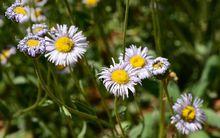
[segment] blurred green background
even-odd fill
[[[171,64],[171,70],[177,74],[178,80],[170,82],[168,89],[174,101],[178,98],[181,93],[190,91],[194,95],[204,99],[204,109],[208,118],[203,130],[187,137],[194,138],[216,138],[220,137],[220,0],[160,0],[156,1],[146,0],[130,0],[130,5],[128,21],[126,46],[133,44],[140,46],[147,46],[153,56],[158,55],[155,48],[154,31],[152,16],[152,7],[156,6],[156,13],[159,21],[161,42],[161,56],[168,58]],[[96,122],[91,120],[87,120],[75,115],[69,115],[50,100],[43,91],[41,104],[34,109],[15,118],[11,118],[16,112],[30,106],[35,102],[37,95],[38,81],[33,68],[33,59],[17,51],[16,55],[11,56],[6,65],[0,65],[0,138],[7,129],[9,138],[13,137],[30,138],[34,137],[45,138],[55,137],[59,138],[72,137],[112,137],[108,127],[99,128]],[[85,55],[93,69],[93,73],[96,75],[102,66],[109,66],[111,63],[111,57],[117,58],[122,49],[123,27],[125,4],[125,0],[100,0],[95,7],[89,8],[80,0],[68,0],[72,13],[71,15],[74,20],[74,24],[82,30],[87,37],[89,42],[89,48]],[[41,62],[40,67],[45,80],[56,95],[62,96],[66,104],[75,108],[80,111],[93,115],[97,115],[101,119],[108,121],[106,112],[102,105],[100,96],[94,83],[91,83],[93,78],[83,66],[83,60],[74,66],[74,75],[59,73],[54,65],[47,62],[45,58],[41,55],[40,60]],[[157,138],[159,113],[158,108],[159,104],[158,100],[159,94],[159,81],[150,79],[142,81],[142,86],[138,86],[136,96],[139,102],[140,107],[145,116],[143,121],[140,121],[139,116],[133,96],[128,99],[120,101],[119,111],[123,126],[129,137]],[[9,46],[16,46],[21,39],[27,34],[26,30],[30,25],[30,23],[19,24],[11,21],[4,16],[5,10],[15,1],[11,0],[0,0],[0,52]],[[49,0],[46,5],[42,7],[43,12],[48,19],[44,22],[50,27],[59,24],[71,24],[64,1],[60,0]],[[106,92],[101,84],[98,80],[101,92],[104,97],[114,122],[115,122],[113,110],[113,96]],[[166,119],[168,125],[170,120],[168,114]],[[168,135],[174,130],[168,129]]]

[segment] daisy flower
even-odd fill
[[[175,113],[176,114],[171,117],[171,123],[175,125],[179,132],[180,132],[183,134],[188,134],[202,129],[202,125],[205,121],[206,120],[206,116],[204,112],[199,108],[202,106],[203,100],[200,99],[196,97],[194,100],[192,96],[189,92],[189,94],[185,94],[181,95],[181,98],[177,99],[177,101],[173,106],[174,111]]]
[[[38,6],[44,6],[47,2],[49,0],[34,0],[35,5]]]
[[[28,7],[23,5],[22,3],[16,2],[10,6],[5,13],[6,16],[10,19],[15,21],[19,23],[22,23],[28,21],[29,17],[29,9]]]
[[[43,13],[42,9],[40,8],[31,8],[30,11],[31,20],[34,22],[39,22],[47,20],[46,19],[46,17]]]
[[[100,0],[83,0],[83,2],[86,6],[91,7],[95,7],[99,1]]]
[[[33,24],[31,28],[29,27],[27,30],[28,34],[34,34],[32,35],[42,36],[46,35],[46,34],[48,31],[48,26],[46,24],[42,23],[43,24]]]
[[[20,41],[17,47],[21,52],[23,52],[32,57],[37,57],[39,55],[44,53],[45,51],[45,40],[42,38],[38,36],[32,35],[30,35],[24,38],[24,39]]]
[[[60,65],[67,66],[76,63],[83,55],[86,51],[88,46],[88,43],[85,36],[81,33],[83,32],[81,31],[78,32],[78,28],[77,28],[74,26],[73,25],[68,28],[67,25],[57,25],[57,27],[56,28],[52,28],[49,34],[51,37],[52,38],[46,37],[45,36],[46,44],[46,49],[47,53],[46,53],[45,57],[47,57],[50,62],[55,63],[55,65]]]
[[[137,48],[135,45],[131,45],[130,48],[126,48],[125,56],[124,61],[126,64],[130,64],[132,67],[137,69],[138,71],[138,77],[140,77],[140,79],[149,78],[152,76],[148,69],[149,64],[152,62],[152,57],[147,54],[148,50],[147,47],[144,47],[142,50],[142,47]],[[119,60],[122,61],[123,61],[123,54],[120,54]]]
[[[160,57],[158,57],[152,61],[149,65],[149,70],[152,74],[156,76],[157,75],[161,75],[165,74],[170,66],[170,64],[168,60],[168,59]]]
[[[0,59],[1,65],[5,65],[7,62],[10,56],[14,55],[16,52],[16,48],[14,47],[10,47],[10,48],[3,50],[0,54]]]
[[[104,85],[108,91],[116,96],[122,96],[124,100],[124,97],[128,97],[129,95],[129,90],[134,94],[135,94],[135,90],[134,86],[141,82],[140,78],[137,77],[137,70],[133,68],[128,64],[121,62],[118,64],[117,65],[113,59],[113,65],[110,66],[110,68],[104,67],[100,73],[97,75],[99,75],[99,79],[102,80]]]

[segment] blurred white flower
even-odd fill
[[[82,31],[78,32],[78,28],[74,27],[76,26],[70,26],[69,29],[67,25],[57,25],[57,27],[55,28],[53,27],[49,33],[49,34],[51,38],[47,37],[45,37],[46,43],[46,52],[45,57],[47,57],[50,62],[55,63],[55,65],[60,65],[67,66],[73,64],[74,64],[83,56],[87,49],[88,45],[87,39],[86,38],[82,33]]]
[[[30,11],[31,20],[34,22],[41,22],[46,20],[46,17],[43,13],[43,12],[42,8],[31,8]]]
[[[48,26],[44,23],[40,24],[33,24],[31,28],[30,27],[27,29],[27,33],[30,34],[37,35],[38,36],[42,36],[46,35],[46,34],[48,31]]]
[[[22,3],[16,2],[10,6],[5,13],[6,16],[10,19],[15,21],[19,23],[22,23],[28,21],[29,17],[29,9],[28,7],[23,5]]]
[[[183,134],[187,134],[187,135],[191,133],[202,129],[202,125],[205,121],[206,120],[206,116],[204,112],[199,108],[202,106],[203,100],[200,99],[196,97],[197,98],[193,99],[192,94],[188,93],[187,95],[186,93],[180,96],[182,97],[176,100],[178,101],[173,105],[173,108],[175,113],[176,114],[171,117],[171,123],[175,125],[179,132],[180,132]]]
[[[14,47],[9,47],[11,48],[4,49],[0,54],[0,59],[1,65],[5,65],[10,57],[11,56],[15,54],[16,52],[16,48]]]
[[[47,2],[49,0],[34,0],[35,5],[38,6],[44,6]]]
[[[98,4],[99,0],[83,0],[83,3],[88,7],[94,7]]]

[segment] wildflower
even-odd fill
[[[6,16],[10,19],[15,21],[19,23],[22,23],[28,21],[29,17],[29,9],[28,7],[23,5],[22,3],[16,2],[10,6],[5,13]]]
[[[44,6],[47,2],[49,0],[34,0],[35,5],[38,6]]]
[[[95,7],[99,1],[100,0],[83,0],[83,2],[86,6],[91,7]]]
[[[45,51],[45,40],[42,38],[38,36],[32,35],[30,35],[24,38],[24,39],[20,41],[17,47],[21,52],[25,52],[28,55],[32,57],[37,57],[39,55],[44,53]]]
[[[131,45],[130,48],[126,48],[125,56],[124,61],[126,64],[130,64],[132,67],[137,69],[138,70],[138,74],[137,74],[140,79],[148,78],[152,76],[148,69],[148,67],[150,63],[151,61],[152,63],[152,57],[147,54],[148,50],[147,47],[144,47],[142,50],[142,47],[137,48],[135,45]],[[120,61],[123,61],[123,54],[121,54],[119,58]]]
[[[86,51],[88,46],[88,43],[85,36],[82,33],[82,31],[78,32],[78,28],[74,27],[76,26],[70,26],[68,29],[67,25],[57,25],[57,28],[52,28],[49,34],[51,37],[52,38],[47,37],[45,38],[46,42],[46,49],[47,53],[46,53],[45,57],[47,57],[50,62],[55,63],[55,65],[60,65],[67,66],[76,63],[83,55]]]
[[[48,26],[46,24],[42,23],[43,24],[33,24],[32,27],[27,29],[28,34],[34,34],[32,35],[42,36],[46,35],[46,34],[48,31]]]
[[[159,75],[163,75],[167,72],[170,65],[170,62],[169,64],[168,59],[160,57],[157,57],[157,58],[153,60],[154,61],[149,64],[149,69],[152,74],[156,76]]]
[[[141,82],[140,78],[137,77],[136,73],[137,73],[136,69],[132,68],[129,64],[126,64],[122,62],[116,64],[114,60],[113,61],[113,65],[109,66],[111,67],[109,68],[104,67],[100,73],[97,75],[99,75],[99,79],[103,79],[103,83],[108,91],[116,96],[122,96],[124,99],[125,95],[127,98],[129,94],[129,89],[133,94],[135,93],[135,89],[134,86]]]
[[[183,134],[188,134],[199,130],[202,129],[202,123],[204,123],[206,119],[206,116],[204,112],[199,108],[202,106],[203,100],[200,99],[196,97],[194,100],[192,96],[189,92],[189,94],[185,94],[181,95],[181,98],[177,99],[177,101],[173,106],[174,111],[176,114],[171,117],[171,123],[175,125],[179,132],[180,132]]]
[[[45,14],[44,16],[43,12],[41,8],[31,8],[30,11],[31,20],[34,22],[39,22],[47,20],[46,19]]]
[[[7,62],[10,56],[15,54],[16,52],[16,48],[14,47],[10,47],[10,48],[3,50],[0,54],[0,59],[1,65],[5,65]]]

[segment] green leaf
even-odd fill
[[[202,131],[198,131],[198,132],[193,133],[189,135],[189,138],[210,138],[206,132]]]
[[[180,91],[178,86],[175,82],[171,81],[168,85],[168,90],[170,97],[174,100],[172,101],[176,101],[177,97],[178,99],[180,95]]]
[[[143,127],[144,126],[140,123],[139,125],[135,126],[130,130],[129,135],[130,138],[138,138],[140,135],[142,131]]]
[[[158,120],[159,116],[158,112],[151,112],[153,113],[149,113],[144,116],[144,126],[143,131],[141,135],[141,138],[152,138],[157,136],[155,131],[158,130],[154,128],[156,128],[156,123]]]
[[[63,105],[60,110],[61,110],[62,114],[63,112],[65,116],[72,118],[72,116],[68,109],[66,109]]]
[[[15,83],[13,84],[20,85],[18,84],[23,84],[27,83],[27,82],[26,78],[22,76],[17,76],[19,77],[14,78],[13,82]]]
[[[87,127],[87,123],[85,122],[83,122],[83,127],[81,131],[77,137],[78,138],[84,138],[84,137],[86,133]]]
[[[0,100],[0,114],[2,114],[3,115],[5,119],[10,119],[11,118],[11,114],[9,108],[8,110],[7,104],[3,101]]]
[[[209,84],[214,81],[217,76],[216,75],[217,73],[215,72],[219,72],[220,68],[220,56],[217,56],[216,55],[209,57],[209,58],[206,63],[200,79],[198,83],[195,84],[192,88],[192,92],[196,95],[200,97],[201,96],[204,94]],[[213,73],[214,72],[216,73]]]
[[[220,115],[219,115],[212,110],[210,109],[204,109],[204,111],[207,117],[207,123],[212,126],[219,128],[220,128]]]

